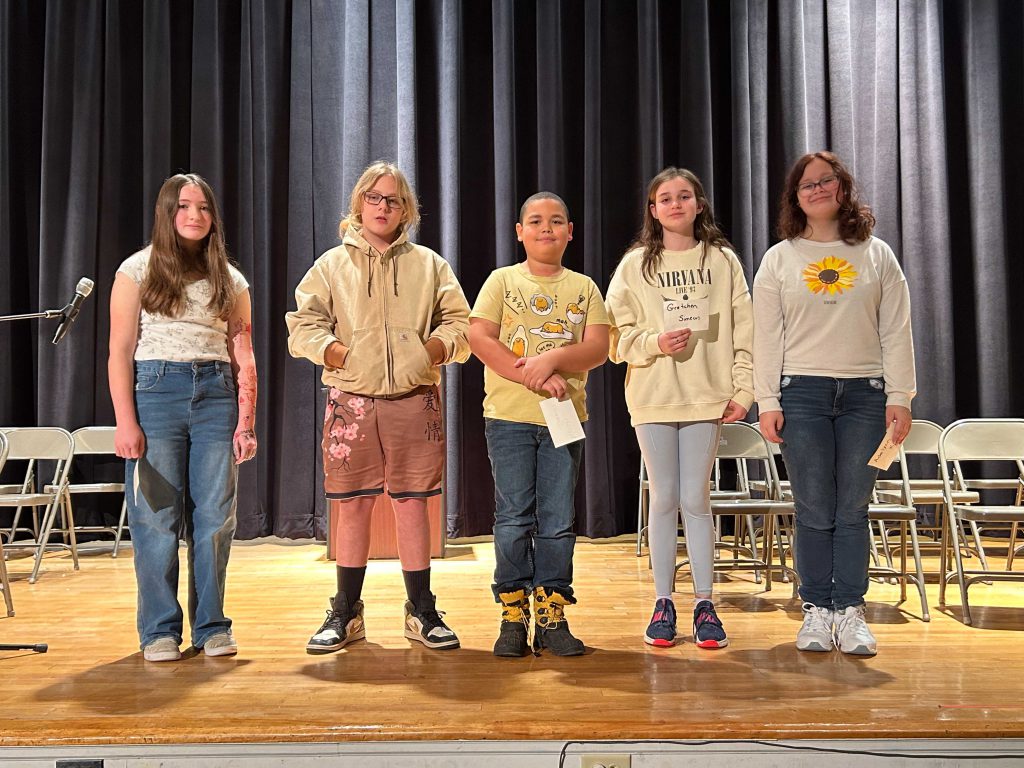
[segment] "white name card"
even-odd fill
[[[691,299],[668,300],[664,301],[664,331],[671,331],[687,328],[693,331],[703,331],[709,328],[710,298],[689,298]]]
[[[880,445],[868,462],[868,465],[883,470],[887,470],[899,452],[899,446],[892,441],[895,423],[891,421]]]
[[[540,402],[541,410],[555,447],[559,447],[585,438],[582,425],[571,400],[560,401],[556,398],[548,398]]]

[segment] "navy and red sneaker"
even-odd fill
[[[693,626],[694,640],[698,647],[708,649],[716,649],[726,647],[729,643],[721,622],[716,613],[714,605],[710,600],[700,600],[694,610]]]
[[[653,615],[644,637],[645,643],[658,647],[670,647],[675,645],[676,632],[676,613],[673,601],[666,598],[657,599]]]

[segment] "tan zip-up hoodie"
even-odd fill
[[[432,365],[424,345],[429,338],[439,339],[445,348],[445,363],[466,361],[470,353],[467,337],[469,306],[460,285],[448,263],[440,255],[423,246],[409,242],[405,232],[381,255],[362,236],[360,227],[353,225],[346,231],[342,244],[326,252],[315,262],[296,288],[296,310],[286,314],[289,353],[323,366],[326,347],[337,340],[350,349],[342,369],[323,368],[323,383],[350,393],[383,398],[400,396],[423,384],[437,384],[440,380],[439,367]]]

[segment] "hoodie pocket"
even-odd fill
[[[350,392],[379,391],[379,380],[383,378],[384,355],[379,342],[375,345],[372,335],[374,328],[361,328],[354,331],[350,340],[348,353],[343,367],[332,371],[332,377],[341,383],[351,386]],[[376,380],[378,386],[372,386]]]
[[[429,355],[416,329],[393,327],[389,329],[389,345],[391,353],[394,388],[396,394],[409,391],[421,385],[433,382],[430,371],[433,367]]]

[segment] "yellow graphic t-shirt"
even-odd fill
[[[488,320],[499,325],[499,339],[519,357],[535,356],[550,349],[580,342],[587,326],[610,324],[599,289],[588,276],[565,269],[555,277],[534,276],[528,272],[524,263],[497,269],[490,275],[481,289],[470,316]],[[542,425],[544,420],[538,403],[550,396],[545,393],[536,393],[485,368],[484,417]],[[572,402],[581,421],[586,421],[585,390],[587,372],[560,372],[567,381]]]

